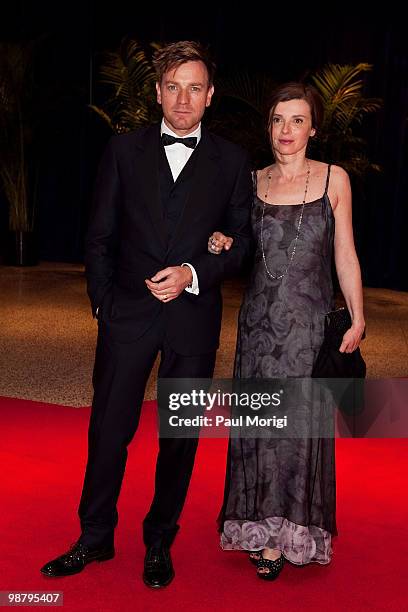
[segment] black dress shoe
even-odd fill
[[[144,563],[143,579],[145,584],[153,588],[159,588],[168,585],[173,579],[175,575],[169,549],[166,547],[149,547],[146,552]]]
[[[81,572],[87,564],[93,561],[105,561],[113,558],[115,554],[114,547],[102,547],[97,549],[88,547],[79,542],[75,542],[67,552],[44,565],[40,570],[42,574],[51,577],[58,577],[72,575]]]

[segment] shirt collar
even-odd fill
[[[175,137],[181,137],[173,131],[165,124],[164,119],[162,119],[161,124],[161,128],[160,132],[161,134],[165,133],[171,135]],[[199,125],[194,131],[184,135],[183,137],[197,137],[197,145],[201,138],[201,121]]]

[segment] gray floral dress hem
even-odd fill
[[[259,521],[229,520],[224,522],[224,528],[221,538],[221,549],[228,550],[260,551],[267,547],[280,550],[285,558],[292,563],[298,565],[303,565],[313,562],[321,564],[328,564],[331,560],[332,555],[331,534],[325,530],[318,527],[297,525],[283,517],[272,517]]]

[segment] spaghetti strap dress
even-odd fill
[[[256,176],[254,172],[254,203],[252,211],[252,225],[256,246],[254,265],[239,314],[237,345],[233,377],[248,379],[258,378],[269,379],[311,376],[313,365],[323,339],[325,313],[333,309],[332,258],[334,234],[334,215],[328,195],[330,169],[328,165],[324,194],[319,199],[305,204],[294,258],[288,267],[297,234],[302,205],[267,204],[257,196]],[[219,519],[222,549],[257,551],[266,547],[280,549],[287,560],[298,565],[314,562],[328,564],[332,555],[332,536],[337,534],[335,511],[336,498],[334,437],[255,438],[231,437],[229,444],[224,500]],[[284,275],[281,279],[271,278],[264,264],[274,276]]]

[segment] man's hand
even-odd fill
[[[168,267],[158,272],[150,279],[145,279],[145,282],[152,295],[161,301],[166,303],[173,300],[179,296],[192,281],[192,272],[188,266],[176,266],[172,267]]]

